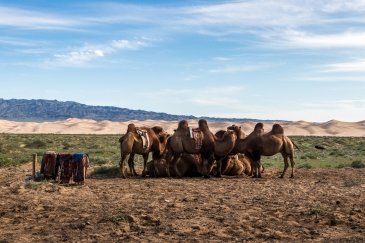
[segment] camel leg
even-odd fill
[[[290,178],[294,178],[294,172],[295,160],[294,162],[293,154],[290,154],[289,157],[291,164],[291,169],[292,169]]]
[[[287,155],[286,154],[282,154],[284,161],[284,168],[282,173],[280,177],[280,178],[284,178],[285,173],[289,166],[288,159]]]
[[[203,166],[202,171],[204,178],[210,178],[210,176],[208,172],[208,167],[209,161],[215,160],[214,154],[209,152],[204,151],[203,150],[201,154],[203,161]]]
[[[222,177],[222,163],[223,161],[227,156],[220,158],[217,160],[217,174],[214,176],[218,177]]]
[[[261,160],[262,159],[258,160],[257,167],[257,173],[258,171],[257,175],[258,173],[258,178],[261,178],[261,166],[262,168],[261,164]]]
[[[145,177],[146,175],[146,166],[148,158],[149,153],[148,155],[148,153],[143,155],[144,162],[143,167],[144,165],[142,173],[142,177]]]
[[[202,170],[204,178],[210,178],[210,175],[208,173],[208,168],[207,170],[209,159],[205,158],[203,158],[203,170]]]
[[[178,170],[177,163],[178,160],[181,156],[181,154],[176,154],[173,156],[172,165],[174,170],[178,178],[182,178],[182,176]],[[171,168],[167,168],[168,170],[168,174],[170,175],[169,171],[170,169]]]
[[[126,158],[128,155],[123,153],[122,154],[121,159],[119,164],[120,166],[120,170],[121,176],[122,178],[126,178],[126,176],[124,172],[124,162]]]
[[[255,151],[252,153],[253,165],[253,177],[256,178],[261,178],[261,153],[260,155],[259,151]]]
[[[135,170],[134,158],[135,154],[133,153],[131,153],[128,160],[128,163],[130,171],[130,175],[133,176],[138,176],[138,175]]]

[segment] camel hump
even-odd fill
[[[261,123],[257,123],[254,128],[254,131],[260,131],[264,129],[263,127],[264,127],[263,123],[259,122]]]
[[[164,133],[162,132],[164,131],[163,128],[160,126],[156,126],[152,127],[152,129],[155,133],[156,134]]]
[[[129,132],[136,132],[136,127],[133,123],[129,123],[131,124],[128,124],[127,130],[127,134]]]
[[[189,126],[187,121],[185,120],[181,120],[178,124],[178,129],[176,130],[187,130]]]
[[[274,124],[272,128],[273,135],[274,134],[284,134],[284,130],[282,126],[278,124]]]
[[[204,119],[200,119],[198,122],[198,123],[200,129],[204,129],[208,128],[208,124],[206,120]]]
[[[222,130],[218,130],[220,131],[216,132],[215,136],[218,138],[222,138],[224,135],[226,131]]]

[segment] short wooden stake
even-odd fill
[[[37,154],[33,154],[32,169],[32,176],[34,180],[35,178],[35,168],[37,160]]]

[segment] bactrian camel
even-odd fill
[[[295,163],[294,158],[294,146],[298,148],[293,142],[290,138],[284,135],[284,129],[278,124],[274,124],[271,131],[267,133],[264,133],[263,124],[258,122],[255,127],[253,132],[246,137],[243,138],[242,133],[243,133],[239,127],[235,126],[228,127],[228,129],[231,129],[235,131],[237,136],[242,138],[240,140],[239,138],[233,151],[237,153],[243,153],[252,160],[253,164],[253,177],[261,177],[261,156],[271,156],[276,154],[281,153],[284,160],[284,168],[280,178],[284,177],[285,173],[289,166],[288,159],[291,163],[291,178],[295,177],[294,176],[294,167]]]
[[[186,120],[180,121],[177,129],[173,135],[168,139],[167,146],[167,150],[168,150],[166,158],[167,163],[173,167],[176,175],[181,178],[177,166],[177,162],[180,157],[182,153],[193,154],[201,154],[203,161],[203,176],[207,178],[209,177],[208,169],[208,165],[212,163],[215,159],[214,155],[224,156],[228,154],[234,147],[236,138],[235,134],[231,132],[227,132],[220,140],[210,131],[206,120],[200,119],[198,123],[201,135],[202,143],[201,149],[196,147],[196,141],[190,137],[190,134],[188,124]]]
[[[144,164],[142,176],[145,176],[146,172],[146,165],[148,158],[149,153],[152,152],[153,154],[153,158],[159,158],[163,152],[165,148],[167,140],[168,134],[161,127],[157,126],[150,128],[142,127],[136,128],[134,124],[129,124],[126,134],[119,139],[120,145],[121,156],[120,163],[120,172],[122,177],[126,179],[126,175],[124,169],[124,162],[127,156],[129,155],[128,163],[130,171],[131,176],[137,176],[134,166],[134,155],[138,154],[143,156]],[[149,142],[148,144],[144,143],[141,135],[137,133],[137,129],[147,131],[147,134]]]

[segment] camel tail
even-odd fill
[[[296,143],[291,139],[289,138],[291,142],[292,142],[296,149],[300,150],[300,149]]]

